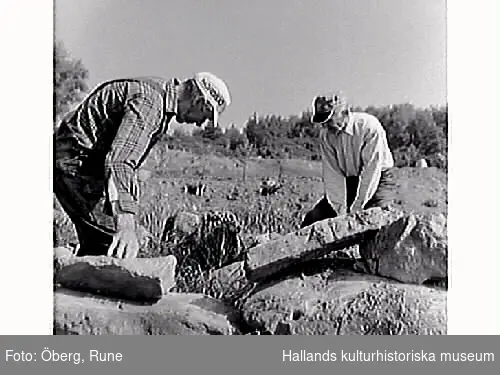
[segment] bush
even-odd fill
[[[242,260],[246,252],[246,248],[240,234],[242,227],[235,215],[230,212],[207,211],[201,217],[201,222],[198,228],[192,233],[181,233],[175,230],[173,225],[176,219],[177,214],[173,214],[164,220],[159,219],[149,222],[162,222],[164,228],[149,231],[158,234],[152,238],[147,247],[142,249],[138,256],[142,258],[173,255],[177,258],[176,292],[200,292],[209,293],[210,289],[207,283],[207,275],[212,271],[223,267],[237,261]],[[212,296],[220,298],[222,296]]]

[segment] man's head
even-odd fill
[[[218,126],[218,117],[231,103],[231,97],[227,86],[221,79],[210,73],[206,72],[202,72],[194,75],[195,76],[182,82],[181,89],[179,93],[176,119],[180,123],[194,123],[200,127],[206,120],[210,120],[214,126]]]
[[[313,111],[312,122],[321,124],[330,129],[338,131],[344,127],[347,123],[350,111],[345,97],[340,93],[332,93],[330,94],[316,96],[313,101]]]

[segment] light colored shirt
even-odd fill
[[[346,213],[349,208],[351,212],[362,209],[367,202],[373,197],[380,181],[381,172],[394,166],[393,156],[389,148],[385,131],[378,119],[368,113],[352,112],[344,129],[336,133],[324,127],[320,133],[323,170],[324,193],[333,208],[340,214]],[[346,177],[359,176],[358,190],[352,207],[347,207],[346,198]]]

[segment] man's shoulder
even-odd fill
[[[154,77],[134,77],[125,79],[128,83],[128,84],[131,85],[144,89],[145,88],[157,90],[159,91],[164,90],[165,86],[166,86],[167,80],[162,78]]]
[[[167,85],[171,80],[164,78],[160,77],[148,76],[141,76],[137,77],[130,77],[111,79],[105,81],[99,84],[95,89],[103,88],[107,87],[108,88],[125,85],[133,90],[142,91],[164,91]]]
[[[163,77],[153,76],[139,76],[141,77],[130,78],[131,81],[133,81],[137,82],[141,84],[148,84],[154,86],[158,88],[164,89],[166,85],[170,82],[179,81],[175,78],[169,79]]]
[[[365,112],[352,112],[353,119],[363,125],[380,124],[380,122],[377,117],[369,113]]]
[[[364,112],[352,112],[352,117],[353,125],[361,130],[372,132],[383,132],[385,131],[383,127],[378,118],[371,114]]]
[[[119,79],[113,81],[116,85],[124,87],[127,97],[142,98],[146,98],[153,103],[162,106],[167,87],[169,80],[159,77],[134,77]]]

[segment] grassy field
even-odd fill
[[[302,160],[285,160],[251,159],[245,161],[209,155],[200,156],[180,151],[162,152],[152,153],[139,176],[142,194],[139,218],[140,225],[154,237],[161,234],[164,221],[179,211],[198,213],[214,210],[229,210],[236,214],[242,223],[245,223],[243,236],[253,236],[267,232],[286,233],[298,229],[302,217],[321,196],[321,163]],[[396,169],[395,173],[397,188],[395,205],[408,212],[421,212],[432,211],[447,212],[447,174],[441,170],[434,168],[420,169],[407,167]],[[262,179],[268,177],[281,181],[282,187],[273,195],[263,196],[258,193]],[[70,240],[67,228],[60,228],[66,221],[56,205],[55,218],[58,224],[54,230],[58,232],[59,244]],[[183,188],[186,184],[195,184],[201,182],[208,186],[203,197],[184,193]],[[163,155],[160,160],[158,154]]]
[[[144,241],[139,256],[144,257],[161,255],[173,252],[160,240],[167,221],[178,212],[182,211],[201,214],[212,210],[233,212],[238,218],[241,224],[241,237],[245,246],[251,246],[259,234],[270,233],[284,234],[298,229],[302,218],[321,196],[322,192],[321,175],[321,163],[302,160],[278,160],[258,159],[240,160],[210,155],[200,156],[185,152],[157,149],[150,157],[139,174],[142,196],[138,220],[141,237]],[[447,212],[447,174],[441,170],[434,168],[420,169],[407,167],[396,169],[395,173],[397,189],[395,205],[408,212]],[[56,202],[54,220],[55,245],[63,245],[69,242],[77,242],[71,223],[58,207]],[[262,179],[269,177],[279,180],[282,186],[275,194],[263,197],[259,192]],[[185,193],[183,188],[187,184],[195,184],[203,182],[207,187],[203,197]],[[191,291],[191,287],[185,286],[182,291]]]
[[[229,209],[242,216],[251,215],[266,215],[271,212],[280,219],[273,223],[279,227],[267,229],[274,231],[289,231],[298,227],[301,217],[321,196],[321,163],[302,160],[283,160],[251,159],[246,162],[246,173],[244,173],[244,163],[239,160],[208,155],[203,157],[172,150],[167,158],[157,163],[152,157],[146,166],[147,172],[142,174],[144,207],[164,207],[167,213],[180,209],[199,211],[210,209]],[[396,204],[404,210],[414,212],[436,211],[447,212],[447,174],[441,170],[434,168],[420,169],[407,167],[397,169],[395,173],[397,188]],[[262,178],[271,177],[282,182],[283,186],[277,193],[271,196],[261,196],[258,192]],[[200,180],[208,186],[204,198],[182,193],[182,187],[188,183],[196,183]]]

